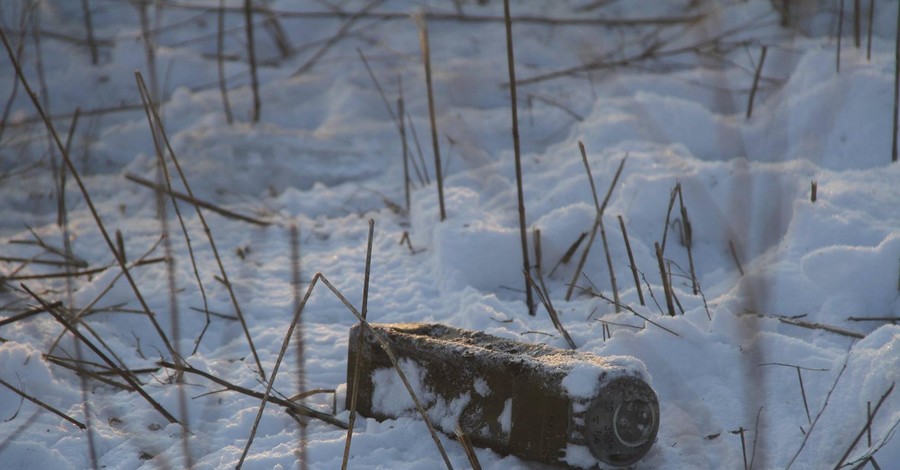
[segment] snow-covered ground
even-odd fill
[[[643,363],[660,400],[658,441],[636,468],[662,469],[777,468],[815,469],[862,464],[871,455],[881,468],[900,468],[900,392],[887,393],[900,376],[900,276],[900,165],[891,163],[897,1],[874,0],[871,57],[867,57],[869,2],[792,1],[788,27],[768,0],[676,1],[568,1],[512,1],[512,15],[561,21],[513,21],[525,204],[532,265],[535,261],[531,231],[540,229],[544,280],[562,323],[581,352],[633,356]],[[167,256],[155,193],[125,175],[158,181],[157,157],[133,72],[139,69],[160,100],[165,129],[196,199],[270,223],[262,227],[204,209],[203,213],[266,375],[273,371],[299,294],[320,271],[359,309],[362,303],[369,218],[375,221],[367,308],[370,322],[439,322],[527,342],[568,347],[542,306],[528,316],[522,268],[502,1],[257,1],[273,13],[254,16],[261,116],[255,125],[241,0],[225,0],[223,65],[234,124],[227,124],[216,68],[218,0],[148,2],[146,42],[137,1],[89,0],[99,62],[92,66],[81,2],[6,0],[0,4],[0,23],[14,50],[24,38],[21,59],[26,77],[47,110],[79,174],[112,241],[120,231],[127,261]],[[136,375],[148,395],[188,427],[170,423],[140,394],[80,376],[58,364],[72,358],[102,362],[46,312],[0,326],[0,379],[90,427],[84,431],[5,388],[0,389],[0,468],[219,468],[234,467],[247,443],[261,401],[189,373],[179,383],[155,362],[173,358],[121,271],[70,172],[66,172],[64,227],[58,224],[60,158],[5,53],[0,55],[0,101],[9,104],[0,139],[0,257],[61,261],[67,231],[73,256],[102,271],[65,279],[33,276],[66,271],[65,266],[11,260],[0,262],[2,319],[39,306],[21,285],[75,312],[92,305],[83,322],[129,369],[154,369]],[[192,205],[178,202],[198,273],[170,199],[163,198],[172,262],[144,264],[128,271],[163,331],[192,367],[259,393],[266,390],[202,223]],[[337,420],[346,421],[347,332],[357,319],[319,283],[302,313],[303,383],[299,383],[298,341],[291,341],[274,385],[277,397],[314,389],[336,390]],[[431,469],[445,466],[423,422],[412,412],[396,420],[357,419],[349,468]],[[283,407],[268,404],[243,468],[300,468],[301,428]],[[565,299],[587,239],[567,262],[560,261],[582,234],[591,232],[597,212],[577,142],[583,142],[601,201],[622,159],[628,156],[602,217],[621,302],[653,323],[625,310],[617,314],[601,236],[592,244],[570,301]],[[446,219],[441,222],[419,35],[410,14],[431,14],[428,24]],[[308,420],[304,458],[309,469],[339,469],[347,433],[330,423]],[[364,55],[394,113],[402,86],[412,191],[406,208],[401,138],[360,55]],[[681,189],[670,216],[664,255],[677,302],[669,316],[654,244],[663,242],[670,196],[677,183]],[[546,466],[476,448],[483,469],[538,469]],[[455,468],[470,466],[458,441],[440,435]],[[618,217],[625,224],[641,286],[635,286]],[[333,394],[307,397],[305,404],[331,414]],[[750,117],[746,107],[763,46],[767,46]],[[861,45],[854,45],[854,3],[861,4]],[[174,190],[188,192],[168,159]],[[840,3],[845,8],[840,49],[836,46]],[[607,24],[583,20],[668,20]],[[290,50],[278,48],[279,27]],[[300,240],[292,255],[291,226]],[[867,405],[875,415],[867,434]],[[75,108],[83,112],[71,131]],[[693,293],[691,265],[700,291]],[[166,267],[174,268],[174,291]]]

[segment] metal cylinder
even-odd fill
[[[436,427],[451,435],[457,425],[467,434],[473,444],[527,459],[582,468],[594,468],[600,465],[627,466],[636,462],[647,453],[655,440],[659,425],[659,407],[656,395],[645,379],[642,363],[632,357],[620,356],[604,358],[592,354],[512,341],[483,333],[437,324],[404,323],[400,324],[372,324],[373,331],[387,341],[411,381],[420,387],[420,398]],[[354,389],[358,386],[357,412],[379,420],[395,418],[413,413],[411,406],[398,406],[406,392],[398,393],[395,380],[397,376],[387,355],[369,330],[357,325],[351,328],[348,359],[348,405]],[[360,364],[359,384],[353,382],[354,366],[358,360]]]

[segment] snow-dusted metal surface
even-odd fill
[[[659,405],[643,363],[636,358],[624,356],[600,357],[592,354],[556,348],[541,344],[526,344],[482,333],[438,324],[400,323],[372,325],[375,332],[389,343],[412,387],[438,429],[451,433],[458,422],[474,444],[528,459],[589,469],[600,464],[623,466],[633,464],[646,454],[654,442],[659,426]],[[348,405],[355,384],[353,376],[356,362],[361,361],[357,408],[363,415],[380,419],[396,418],[415,413],[412,401],[385,353],[370,331],[366,330],[361,344],[358,337],[364,328],[358,325],[351,329],[348,363]]]

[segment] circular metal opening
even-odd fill
[[[613,418],[613,431],[616,439],[626,446],[631,447],[639,447],[645,444],[651,439],[651,435],[655,427],[656,418],[654,409],[648,402],[641,400],[631,400],[621,404],[616,407]]]

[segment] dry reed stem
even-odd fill
[[[112,361],[87,338],[59,313],[54,308],[50,308],[50,304],[45,301],[23,284],[20,286],[30,295],[43,306],[48,309],[48,311],[56,320],[86,345],[112,369],[139,393],[148,403],[171,423],[179,423],[177,419],[167,411],[154,399],[150,396],[132,376],[131,374],[115,365]]]
[[[591,188],[593,198],[595,203],[596,215],[595,222],[590,234],[587,245],[584,250],[568,287],[565,299],[570,300],[578,279],[581,275],[589,253],[597,234],[605,208],[617,183],[628,157],[628,154],[621,160],[615,174],[605,195],[603,202],[599,203],[599,199],[597,195],[596,189],[583,143],[579,140],[579,147],[585,169]]]
[[[687,252],[688,256],[690,274],[692,285],[692,291],[693,295],[698,295],[699,291],[699,282],[696,275],[692,251],[693,235],[693,231],[686,207],[683,200],[683,192],[679,186],[678,196],[682,221],[682,240]]]
[[[444,221],[446,217],[443,189],[443,181],[441,159],[439,141],[435,112],[435,107],[432,82],[431,57],[427,24],[422,16],[413,16],[418,29],[420,46],[425,74],[432,142],[435,165],[440,216],[440,221]]]
[[[839,6],[838,21],[837,43],[836,50],[836,73],[840,74],[841,50],[843,30],[844,8],[844,0],[840,0]]]
[[[296,77],[302,75],[310,70],[335,44],[345,37],[352,26],[358,20],[366,13],[380,5],[385,0],[370,0],[363,8],[351,16],[344,22],[336,33],[330,38],[299,68],[291,74],[291,77]]]
[[[825,399],[822,406],[813,421],[808,431],[803,436],[801,444],[790,460],[784,470],[789,470],[799,456],[816,426],[819,420],[828,406],[830,398],[837,386],[848,365],[850,352],[849,351],[845,356],[843,364],[835,379],[826,395]]]
[[[867,37],[867,49],[866,56],[868,61],[872,60],[871,59],[871,54],[872,34],[874,15],[875,5],[874,0],[870,0],[869,3]]]
[[[874,409],[867,417],[867,422],[863,429],[859,432],[836,465],[834,466],[834,470],[838,470],[849,456],[853,449],[865,433],[865,432],[871,428],[872,421],[875,415],[881,407],[884,402],[892,392],[895,386],[893,382],[886,392],[881,396]]]
[[[162,171],[170,199],[178,220],[185,241],[195,278],[199,288],[205,310],[208,310],[208,299],[199,272],[191,240],[173,191],[170,177],[159,136],[164,132],[161,127],[161,123],[155,127],[151,113],[152,105],[140,72],[135,72],[137,82],[145,108],[145,113],[151,132],[158,159],[158,166]],[[177,303],[174,298],[176,290],[174,268],[174,258],[171,253],[171,240],[169,236],[167,217],[165,215],[165,206],[161,204],[161,221],[164,238],[164,247],[167,259],[171,261],[167,262],[167,275],[169,279],[170,296],[170,312],[172,316],[173,334],[177,341],[180,337]],[[207,314],[205,324],[200,334],[195,342],[195,346],[191,354],[195,354],[204,335],[211,322]],[[122,256],[125,259],[124,248],[124,243],[120,243]],[[178,354],[177,363],[180,359],[181,353],[176,344],[176,350]],[[191,464],[191,459],[189,455],[187,461]]]
[[[729,239],[729,248],[731,255],[740,274],[743,277],[745,274],[732,239]]]
[[[504,0],[504,10],[508,74],[510,82],[511,116],[511,125],[513,145],[517,193],[517,202],[520,238],[520,245],[522,254],[523,272],[528,273],[530,269],[530,263],[527,243],[526,226],[526,212],[524,200],[523,179],[522,172],[520,139],[518,121],[518,113],[514,50],[509,0]],[[525,283],[526,303],[529,314],[534,317],[536,308],[530,284],[526,276]]]
[[[466,434],[458,423],[454,430],[456,436],[462,447],[473,470],[482,470],[482,468],[469,438],[467,434]]]
[[[245,27],[247,40],[248,62],[250,72],[253,101],[252,118],[251,116],[252,123],[257,123],[260,118],[260,113],[261,105],[259,93],[259,84],[257,72],[257,66],[254,36],[254,26],[252,18],[252,0],[244,0],[244,7]]]
[[[695,23],[704,17],[703,15],[621,18],[591,18],[581,17],[559,18],[549,18],[545,16],[531,15],[520,15],[512,18],[515,22],[525,24],[539,24],[553,26],[566,25],[592,27],[607,27],[674,26]],[[466,23],[500,23],[504,21],[504,17],[488,15],[477,15],[453,13],[428,12],[422,14],[428,21],[448,21]],[[294,11],[270,10],[281,18],[329,19],[350,17],[354,14],[341,10],[333,11]],[[162,0],[161,5],[171,8],[200,11],[208,11],[210,7],[206,5],[170,0]],[[409,18],[409,14],[401,12],[379,12],[360,15],[364,18],[378,20],[405,20]],[[238,7],[226,7],[226,13],[243,13],[242,9]],[[258,12],[263,12],[258,8],[254,8]]]
[[[359,381],[362,360],[361,356],[357,356],[357,360],[354,365],[353,380],[354,385],[351,395],[351,402],[347,434],[344,448],[341,469],[346,470],[349,459],[349,454],[352,440],[353,430],[356,419],[356,411],[358,399]],[[366,257],[363,293],[361,315],[364,321],[367,315],[367,305],[373,240],[374,234],[374,219],[369,219],[369,226]],[[357,344],[357,351],[363,351],[363,345],[364,335],[360,334]]]
[[[402,89],[402,79],[398,80],[398,85],[400,92],[397,101],[397,114],[395,115],[383,89],[380,84],[365,56],[360,49],[357,49],[358,54],[379,94],[389,114],[397,127],[401,142],[402,148],[402,156],[404,180],[404,188],[407,214],[410,209],[410,188],[408,146],[404,121],[405,110]],[[422,181],[421,173],[419,175],[420,181]],[[415,172],[419,172],[418,167]]]
[[[537,284],[532,277],[530,273],[526,272],[526,279],[534,289],[538,298],[544,306],[554,326],[572,350],[577,350],[577,346],[563,325],[553,305],[548,292],[544,292]]]
[[[42,307],[37,307],[28,310],[24,312],[17,314],[11,316],[6,318],[0,319],[0,327],[11,324],[16,322],[47,311],[49,309]],[[62,302],[58,301],[51,304],[49,308],[54,308],[62,307]]]
[[[386,354],[411,397],[420,415],[423,419],[436,446],[448,470],[453,470],[452,465],[429,417],[410,384],[407,377],[400,367],[396,356],[391,348],[388,340],[383,337],[375,330],[369,324],[356,309],[324,275],[318,272],[317,277],[321,279],[323,283],[348,309],[366,328],[370,332]]]
[[[563,255],[557,262],[551,270],[549,274],[552,277],[557,268],[562,264],[567,264],[571,259],[577,251],[578,248],[583,241],[587,236],[589,232],[582,232],[576,240],[574,241]]]
[[[626,227],[623,219],[621,215],[618,215],[617,217],[623,237],[628,257],[633,278],[638,295],[640,304],[644,307],[645,303],[642,290],[638,276],[638,271],[634,259]]]
[[[854,43],[856,48],[859,49],[861,48],[861,0],[854,0],[854,23],[853,27],[854,37]]]
[[[246,222],[263,227],[270,226],[272,222],[262,220],[234,212],[216,205],[207,201],[198,199],[192,195],[188,195],[165,187],[133,174],[126,173],[125,178],[133,182],[183,201],[187,202],[195,206],[206,209],[223,216],[232,219]]]
[[[670,329],[665,327],[658,323],[650,319],[646,316],[638,312],[631,307],[625,304],[619,304],[623,309],[630,312],[636,316],[649,323],[660,328],[665,331],[677,337],[680,337],[680,335],[674,331]],[[590,295],[600,298],[610,303],[614,303],[614,301],[605,296],[601,293],[595,290],[590,292]],[[629,325],[619,325],[622,326],[631,326]]]
[[[78,185],[88,207],[108,247],[113,254],[124,273],[135,295],[164,344],[168,353],[174,356],[175,352],[169,341],[143,297],[135,281],[129,272],[124,260],[118,255],[111,239],[100,217],[78,172],[61,142],[52,123],[47,117],[42,106],[27,81],[17,60],[12,51],[5,33],[0,28],[0,36],[18,76],[32,101],[36,109],[41,116],[47,128],[71,173]]]
[[[213,237],[212,232],[203,215],[199,205],[195,203],[195,198],[175,152],[170,142],[157,110],[150,106],[156,124],[174,166],[191,202],[195,209],[198,218],[203,228],[220,272],[222,281],[225,286],[240,323],[257,366],[261,379],[265,381],[265,373],[249,331],[246,321],[226,272]],[[137,74],[139,84],[146,91],[141,76]]]
[[[81,2],[87,38],[86,38],[89,48],[91,56],[91,61],[93,65],[98,65],[98,48],[94,33],[92,22],[92,17],[89,4],[89,0],[82,0]]]
[[[71,321],[73,325],[77,325],[81,318],[87,314],[114,286],[117,281],[124,275],[124,271],[119,271],[116,275],[96,297],[72,317]],[[146,251],[141,257],[129,264],[129,269],[133,269],[134,267],[151,261],[156,262],[161,262],[166,259],[160,258],[146,259],[158,246],[163,241],[161,236],[148,251]],[[65,335],[64,330],[52,343],[48,351],[52,353],[56,348],[60,340]],[[123,362],[117,358],[121,364]]]
[[[431,183],[424,156],[414,123],[409,113],[406,114],[407,122],[410,128],[414,143],[416,148],[416,152],[419,158],[419,162],[422,167],[422,174],[419,173],[420,183],[424,175],[424,184],[428,185]],[[418,175],[418,167],[415,163],[415,160],[411,160],[414,162],[414,167]],[[402,98],[402,88],[400,97]]]
[[[608,270],[610,275],[611,288],[613,292],[616,313],[621,312],[620,301],[616,278],[614,271],[605,229],[602,219],[598,219],[599,221],[600,233],[606,257]]]
[[[758,88],[758,84],[767,54],[768,46],[762,46],[761,55],[755,71],[753,81],[748,100],[746,119],[750,119],[752,115],[754,101]]]
[[[57,409],[32,396],[1,379],[0,380],[0,385],[2,385],[24,398],[49,411],[62,418],[83,430],[87,429],[86,425],[79,421],[63,413]]]
[[[668,314],[674,317],[675,315],[675,311],[673,303],[673,296],[667,273],[665,266],[662,249],[658,243],[655,243],[655,250],[660,274],[664,292]]]
[[[230,102],[228,96],[226,77],[224,69],[223,53],[224,49],[224,6],[225,0],[220,0],[217,18],[216,43],[216,54],[218,81],[219,88],[227,124],[230,125],[233,123],[233,119]]]
[[[90,378],[111,386],[130,392],[136,391],[128,385],[107,378],[95,371],[89,370],[85,368],[77,367],[69,362],[77,362],[54,356],[46,355],[46,354],[42,357],[49,362],[61,367],[71,370],[77,374],[80,379]],[[86,418],[89,413],[85,413]],[[133,371],[128,372],[133,373]]]
[[[195,368],[186,363],[179,366],[171,362],[160,360],[155,363],[159,366],[175,370],[180,370],[186,373],[203,377],[213,382],[226,388],[227,390],[239,393],[253,398],[260,399],[264,397],[263,393],[249,389],[233,384],[211,374]],[[321,412],[299,403],[276,396],[269,396],[268,401],[280,406],[284,407],[300,415],[320,420],[327,423],[335,426],[341,429],[346,429],[347,424],[330,415]]]
[[[291,268],[291,282],[293,293],[293,310],[298,309],[301,298],[301,266],[299,232],[296,224],[292,224],[289,231]],[[296,350],[298,394],[291,398],[292,401],[301,400],[310,394],[318,392],[318,390],[306,391],[305,374],[305,347],[303,322],[301,317],[295,336]],[[307,427],[304,422],[300,427],[299,446],[299,458],[301,470],[308,468]]]

